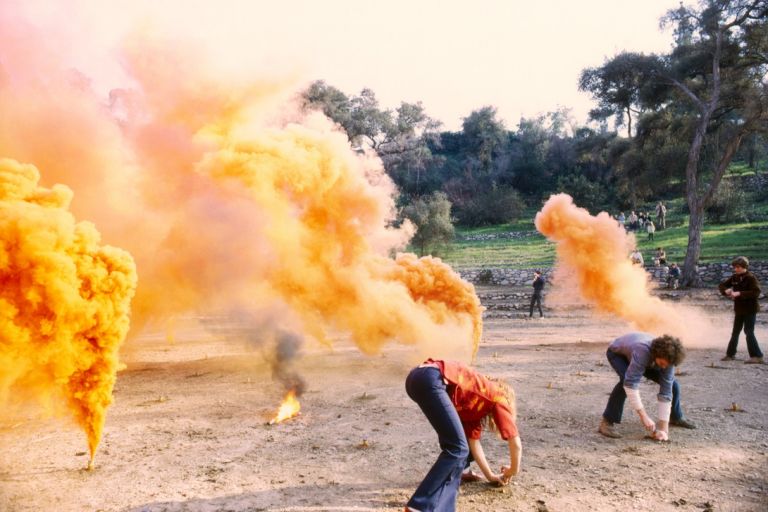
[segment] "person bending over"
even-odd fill
[[[654,338],[650,333],[633,332],[615,339],[607,349],[607,359],[620,378],[611,393],[597,432],[607,437],[616,438],[622,437],[615,429],[615,424],[621,423],[625,399],[629,398],[630,406],[637,414],[641,422],[655,440],[664,441],[669,439],[669,425],[692,429],[696,428],[694,424],[685,419],[680,404],[680,387],[674,376],[674,370],[684,359],[685,351],[679,339],[666,335]],[[657,398],[658,402],[658,423],[654,422],[645,410],[639,392],[639,385],[643,376],[659,384],[660,388]]]
[[[522,447],[516,423],[516,410],[514,393],[504,382],[486,377],[461,362],[429,359],[409,372],[405,385],[408,396],[417,403],[437,434],[441,451],[437,459],[408,502],[405,511],[410,512],[454,511],[463,471],[468,466],[470,454],[479,467],[487,481],[496,485],[506,485],[520,470]],[[487,461],[480,440],[484,427],[496,431],[508,444],[510,461],[509,466],[502,466],[500,473],[494,472]]]

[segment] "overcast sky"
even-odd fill
[[[547,2],[508,0],[389,0],[385,1],[311,0],[135,0],[131,1],[81,0],[54,2],[38,0],[13,1],[39,25],[56,24],[73,37],[72,50],[78,66],[105,83],[118,80],[109,72],[111,52],[122,36],[139,25],[194,43],[206,50],[219,65],[258,77],[298,76],[301,82],[320,78],[352,95],[364,87],[372,88],[385,107],[396,107],[400,101],[423,101],[429,115],[442,121],[446,129],[458,129],[469,112],[486,105],[494,105],[509,128],[515,128],[521,116],[529,117],[564,106],[572,108],[577,119],[583,120],[592,104],[587,94],[577,91],[577,80],[582,68],[598,65],[622,50],[649,52],[667,51],[672,37],[659,29],[659,19],[666,11],[679,5],[679,0],[551,0]]]

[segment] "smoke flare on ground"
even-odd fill
[[[666,333],[680,337],[689,345],[711,345],[713,341],[711,324],[706,315],[692,309],[662,301],[651,295],[648,275],[643,268],[632,264],[628,256],[635,246],[635,236],[627,233],[609,214],[602,212],[595,216],[590,215],[588,211],[575,205],[571,197],[565,194],[558,194],[550,197],[535,218],[535,225],[542,234],[556,243],[557,263],[557,274],[562,280],[575,283],[580,296],[596,307],[598,311],[615,315],[628,321],[634,328],[658,334]]]
[[[117,248],[101,245],[99,234],[90,222],[77,222],[68,209],[72,194],[71,190],[61,185],[48,189],[38,186],[39,172],[34,166],[21,164],[12,159],[0,158],[0,300],[0,410],[28,401],[33,401],[58,414],[65,407],[78,424],[86,433],[92,461],[101,437],[106,411],[112,400],[112,391],[118,366],[118,350],[129,328],[129,307],[136,283],[135,266],[129,254]]]

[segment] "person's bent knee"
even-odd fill
[[[465,460],[469,455],[469,448],[467,442],[463,440],[457,440],[456,443],[449,444],[443,447],[443,451],[448,455],[458,460]]]

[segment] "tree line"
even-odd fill
[[[623,52],[581,73],[578,88],[591,94],[596,103],[587,126],[575,123],[567,107],[531,118],[521,118],[514,130],[504,125],[493,106],[482,106],[464,117],[460,131],[441,131],[441,124],[427,114],[421,102],[403,102],[395,110],[383,108],[370,88],[350,96],[324,81],[313,82],[301,95],[305,108],[320,109],[345,131],[353,147],[376,152],[401,192],[402,213],[422,227],[422,251],[429,240],[452,236],[452,224],[475,226],[503,223],[517,219],[526,206],[536,206],[553,192],[567,192],[577,203],[593,212],[639,209],[644,203],[662,198],[685,197],[689,218],[688,242],[682,284],[697,285],[696,265],[700,256],[701,232],[707,209],[717,204],[723,176],[731,162],[740,159],[755,170],[768,153],[768,0],[702,0],[697,6],[672,8],[660,21],[673,29],[674,41],[668,54],[649,54]],[[735,192],[726,189],[730,205]]]

